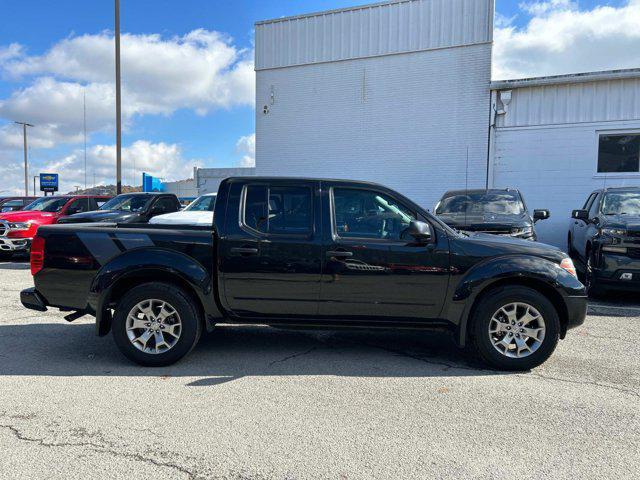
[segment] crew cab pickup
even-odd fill
[[[263,324],[280,327],[449,329],[460,346],[472,346],[486,363],[498,369],[521,370],[533,368],[546,360],[569,329],[584,322],[587,304],[586,293],[567,254],[553,247],[522,240],[483,234],[466,234],[455,231],[403,195],[379,185],[355,181],[252,177],[227,179],[220,184],[211,227],[187,226],[175,229],[162,225],[61,225],[41,227],[32,244],[31,266],[35,287],[20,292],[25,307],[41,311],[53,306],[67,312],[69,322],[86,314],[95,315],[98,336],[111,333],[124,356],[145,366],[171,365],[192,350],[204,330],[211,331],[216,324]]]

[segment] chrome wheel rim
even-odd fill
[[[510,358],[523,358],[529,356],[539,349],[543,342],[546,330],[544,319],[538,310],[526,303],[514,302],[505,305],[498,309],[492,316],[488,330],[489,338],[494,348],[503,355]]]
[[[144,353],[151,354],[160,354],[166,352],[175,346],[180,337],[182,329],[182,323],[179,315],[175,309],[166,301],[155,299],[149,299],[138,303],[129,312],[126,323],[126,333],[133,346]]]

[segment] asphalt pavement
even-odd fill
[[[529,373],[507,374],[485,369],[473,359],[461,354],[446,335],[410,332],[348,331],[284,331],[261,326],[221,327],[205,338],[187,359],[169,368],[147,369],[128,363],[119,353],[110,337],[96,338],[91,320],[87,316],[69,325],[57,310],[40,313],[22,308],[18,291],[32,284],[27,263],[0,262],[0,478],[22,479],[131,478],[309,479],[536,478],[640,478],[640,307],[632,298],[621,302],[614,298],[592,305],[585,325],[570,332],[549,362]]]

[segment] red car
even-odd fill
[[[40,225],[56,224],[62,218],[73,214],[96,210],[112,197],[106,196],[50,196],[40,198],[26,206],[23,210],[0,214],[0,255],[9,256],[15,253],[29,251],[31,241]]]

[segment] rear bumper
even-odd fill
[[[44,299],[37,291],[34,286],[26,289],[21,291],[20,295],[20,299],[23,306],[30,309],[40,311],[47,311],[47,305]]]
[[[0,237],[0,251],[5,252],[27,252],[30,248],[31,242],[31,238],[9,238],[2,236],[4,237]]]

